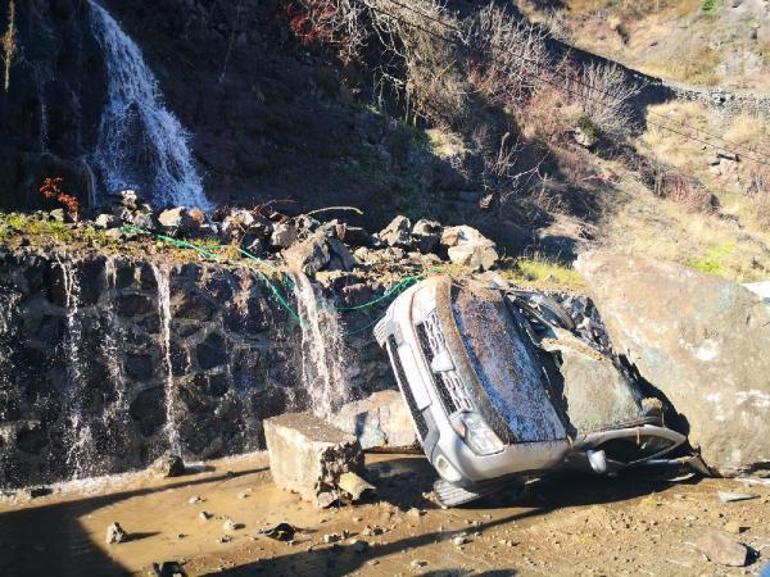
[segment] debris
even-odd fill
[[[185,474],[186,469],[183,460],[179,456],[171,454],[165,454],[154,461],[150,466],[150,471],[157,476],[161,478],[168,478],[177,477]]]
[[[331,544],[336,543],[342,540],[342,536],[340,534],[336,533],[332,533],[330,534],[325,534],[323,538],[324,543],[327,544]]]
[[[351,472],[346,472],[341,475],[337,483],[337,486],[351,497],[354,502],[359,501],[364,494],[370,494],[376,491],[375,487],[356,474]]]
[[[739,501],[755,499],[759,497],[758,495],[746,493],[732,492],[718,491],[717,493],[719,500],[723,503],[727,503]]]
[[[152,566],[155,577],[186,577],[186,574],[179,562],[175,561],[168,561],[158,564],[153,562]]]
[[[332,418],[332,422],[345,432],[356,435],[364,450],[372,448],[405,448],[414,446],[417,440],[408,408],[401,394],[394,390],[378,391],[365,399],[345,404]]]
[[[287,542],[293,540],[296,533],[297,533],[298,529],[292,525],[286,522],[282,522],[272,527],[259,532],[270,538],[278,541]]]
[[[297,493],[304,499],[314,503],[319,507],[328,506],[332,503],[327,493],[336,494],[338,482],[343,473],[362,471],[364,462],[361,447],[356,438],[340,430],[336,427],[310,413],[291,413],[265,420],[264,427],[270,462],[271,473],[275,483],[280,487]]]
[[[109,545],[117,544],[125,541],[128,536],[127,532],[122,528],[118,522],[113,522],[108,528],[106,534],[106,543]]]
[[[694,545],[700,551],[712,562],[727,566],[741,567],[747,564],[749,551],[747,547],[743,544],[722,533],[715,531],[710,531],[695,540]]]
[[[448,247],[448,256],[452,263],[468,266],[474,270],[488,270],[494,267],[499,259],[495,243],[481,234],[477,229],[466,225],[445,228],[441,238],[441,244]]]
[[[244,527],[244,524],[234,522],[231,518],[225,518],[223,525],[223,529],[226,531],[231,531],[238,530]]]

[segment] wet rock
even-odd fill
[[[181,457],[171,454],[165,454],[154,461],[150,467],[151,472],[156,476],[162,478],[170,478],[184,475],[186,471],[185,465]]]
[[[275,483],[280,487],[297,493],[303,498],[319,506],[326,504],[318,499],[326,493],[336,494],[338,481],[342,474],[348,472],[360,472],[363,467],[363,455],[360,444],[355,437],[346,433],[329,423],[309,413],[291,413],[269,419],[264,422],[265,435],[270,461],[271,474]]]
[[[127,532],[121,527],[119,523],[115,522],[108,527],[106,534],[106,543],[109,545],[117,544],[125,541],[128,536]]]
[[[470,267],[474,270],[488,270],[494,267],[499,259],[495,243],[485,237],[476,229],[466,225],[446,228],[443,232],[440,243],[447,248],[449,258],[452,263]]]
[[[576,266],[585,278],[616,350],[636,366],[641,375],[668,398],[688,422],[690,442],[699,445],[706,464],[724,475],[734,475],[757,464],[770,462],[770,383],[766,376],[770,371],[770,358],[766,353],[770,344],[770,311],[760,298],[739,285],[674,264],[646,258],[595,252],[581,255]]]
[[[377,234],[378,238],[390,246],[398,247],[411,248],[412,244],[411,232],[412,228],[411,222],[407,217],[399,215],[392,220],[386,227]]]
[[[712,562],[727,566],[742,567],[746,565],[748,561],[749,550],[745,545],[735,540],[726,534],[714,531],[710,531],[705,534],[698,537],[694,542],[695,547],[705,555]]]
[[[399,391],[388,390],[374,393],[370,397],[344,405],[337,414],[332,417],[332,422],[342,430],[350,434],[356,435],[363,449],[368,449],[376,447],[403,448],[413,446],[417,440],[412,420],[407,407]]]

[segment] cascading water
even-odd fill
[[[102,348],[108,371],[115,390],[115,400],[110,412],[112,418],[119,418],[127,412],[126,397],[126,385],[122,367],[119,361],[118,344],[119,327],[117,326],[114,309],[114,296],[116,289],[116,277],[117,273],[114,258],[108,257],[105,261],[104,273],[105,277],[105,284],[110,295],[110,316],[108,320],[108,326],[104,333]]]
[[[92,473],[91,465],[94,461],[92,453],[92,434],[90,425],[83,408],[83,400],[87,393],[81,368],[81,357],[80,344],[82,340],[83,328],[79,314],[80,298],[80,286],[76,269],[73,263],[56,259],[61,271],[65,294],[66,320],[66,336],[64,343],[67,360],[67,385],[65,395],[67,427],[66,436],[66,463],[74,478],[84,478]]]
[[[298,313],[302,321],[302,374],[304,386],[309,395],[313,411],[321,417],[329,417],[348,400],[349,389],[345,363],[346,355],[337,314],[333,306],[303,272],[293,272]]]
[[[174,385],[173,368],[171,357],[171,332],[170,287],[170,273],[169,269],[161,265],[152,264],[152,269],[156,280],[158,295],[158,311],[161,328],[162,347],[164,358],[164,366],[166,373],[166,377],[164,390],[165,394],[165,410],[166,414],[165,431],[167,437],[169,450],[178,455],[182,454],[178,423],[178,407],[177,393]]]
[[[122,29],[119,24],[106,10],[93,0],[89,0],[92,30],[103,51],[108,76],[107,101],[101,120],[97,146],[93,160],[107,189],[137,188],[150,193],[156,204],[169,204],[210,209],[212,205],[204,195],[202,181],[194,165],[189,145],[189,136],[173,113],[164,106],[156,78],[145,62],[140,48]]]

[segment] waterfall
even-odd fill
[[[332,303],[326,300],[319,289],[301,272],[293,272],[298,313],[302,321],[302,372],[303,384],[309,395],[313,411],[321,417],[329,417],[348,400],[349,389],[347,379],[345,362],[346,356],[337,314]]]
[[[164,357],[164,365],[166,376],[164,389],[165,393],[165,408],[166,416],[165,429],[169,450],[175,454],[181,455],[181,445],[178,427],[178,396],[174,385],[173,368],[171,357],[171,339],[170,282],[170,270],[164,266],[159,266],[153,263],[152,268],[157,283],[158,301],[158,311],[161,328],[162,349]]]
[[[123,30],[115,19],[94,0],[89,0],[92,30],[103,51],[108,79],[107,102],[101,118],[94,161],[107,188],[111,191],[127,188],[135,188],[145,191],[159,205],[169,204],[207,209],[213,208],[204,194],[202,181],[194,165],[189,145],[189,136],[173,113],[166,108],[156,78],[145,62],[140,48]]]
[[[126,384],[122,367],[119,361],[118,341],[116,337],[120,330],[116,320],[114,308],[114,297],[116,289],[116,283],[117,273],[114,259],[108,256],[105,261],[104,271],[106,288],[110,296],[110,315],[102,343],[103,352],[109,374],[114,386],[116,395],[114,405],[110,411],[111,415],[105,414],[105,425],[109,416],[115,418],[122,418],[128,410],[126,399]]]
[[[57,258],[57,262],[61,271],[65,294],[66,322],[66,334],[64,345],[67,358],[67,387],[64,395],[68,425],[65,435],[66,449],[66,463],[74,478],[84,478],[92,473],[93,456],[92,435],[90,424],[84,410],[83,401],[86,397],[87,393],[82,371],[80,343],[82,342],[83,328],[79,314],[80,298],[80,287],[76,268],[72,263],[63,261]]]

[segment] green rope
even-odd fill
[[[134,225],[126,224],[121,227],[124,232],[130,232],[153,237],[180,248],[193,250],[205,258],[218,262],[223,262],[235,265],[240,264],[223,258],[211,251],[223,249],[222,245],[215,245],[209,249],[200,246],[188,241],[171,237],[143,229]],[[427,270],[424,274],[412,275],[402,279],[379,297],[358,305],[347,307],[335,307],[337,311],[344,312],[358,311],[373,307],[399,293],[415,283],[424,279],[426,274],[440,272],[440,269],[433,268]],[[245,265],[257,275],[269,289],[278,302],[300,326],[304,326],[304,321],[271,279],[261,270],[250,265]],[[282,282],[292,290],[295,284],[292,278],[276,267],[246,250],[238,247],[239,254],[281,276]],[[361,333],[377,324],[379,318],[362,327],[344,332],[342,336],[351,336]]]

